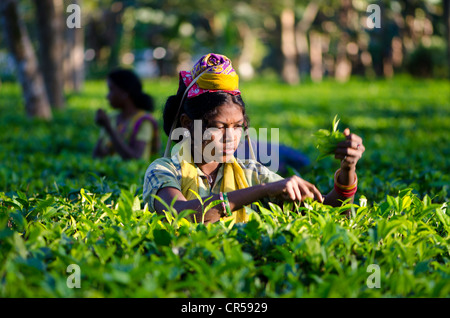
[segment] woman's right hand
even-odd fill
[[[301,201],[305,200],[307,198],[311,198],[320,202],[323,202],[323,197],[319,190],[315,186],[309,182],[304,180],[297,176],[293,176],[288,178],[278,181],[267,184],[268,188],[268,192],[269,196],[275,196],[280,198],[284,200]]]
[[[95,116],[95,121],[97,125],[101,126],[106,127],[110,124],[109,119],[109,118],[106,113],[103,109],[98,109]]]

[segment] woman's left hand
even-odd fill
[[[347,140],[338,143],[335,153],[335,158],[341,160],[341,170],[354,170],[358,161],[362,156],[365,150],[363,143],[362,138],[357,135],[350,133],[350,129],[346,128],[343,132]]]

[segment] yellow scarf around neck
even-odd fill
[[[196,166],[194,165],[190,151],[185,151],[181,154],[182,149],[190,149],[190,138],[186,138],[186,140],[181,142],[178,146],[181,148],[177,152],[178,159],[180,163],[182,176],[181,191],[187,200],[193,200],[198,198],[191,192],[194,191],[199,194],[199,177]],[[248,184],[243,170],[237,162],[236,158],[234,156],[232,162],[224,163],[224,170],[221,188],[221,192],[230,192],[235,190],[247,188]],[[247,215],[244,207],[240,209],[232,212],[232,216],[221,218],[225,221],[233,218],[236,223],[247,222]]]

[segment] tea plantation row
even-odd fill
[[[332,176],[339,163],[329,158],[316,162],[312,135],[317,129],[328,128],[334,115],[339,114],[342,127],[348,127],[363,138],[367,150],[358,166],[359,185],[355,204],[337,208],[310,203],[300,208],[292,204],[262,206],[256,211],[249,210],[250,222],[246,224],[192,224],[185,220],[186,213],[175,214],[167,223],[158,215],[149,211],[142,199],[142,177],[149,162],[124,162],[116,158],[93,160],[90,156],[97,134],[93,119],[95,108],[105,105],[106,84],[88,81],[83,94],[67,96],[68,110],[54,113],[54,122],[48,123],[24,118],[19,87],[4,82],[0,90],[0,146],[0,297],[448,297],[450,293],[450,245],[448,208],[450,115],[448,81],[418,81],[406,78],[379,82],[352,81],[344,84],[329,82],[291,87],[276,83],[251,82],[241,84],[252,127],[276,127],[280,129],[281,142],[300,149],[310,156],[312,164],[298,172],[325,192],[332,187]],[[176,81],[145,82],[147,90],[154,96],[158,106],[155,116],[159,117],[165,98],[176,90]],[[351,212],[349,217],[341,213],[349,208]]]

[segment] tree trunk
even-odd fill
[[[448,72],[448,76],[450,79],[450,1],[448,0],[443,0],[444,8],[444,21],[446,29],[447,49],[447,62]]]
[[[64,69],[64,86],[66,89],[78,92],[82,89],[84,81],[84,35],[82,29],[72,28],[66,29],[66,37],[64,53],[64,61],[63,65]]]
[[[285,82],[292,85],[298,83],[300,79],[297,64],[297,59],[295,41],[295,15],[293,10],[289,8],[284,8],[281,14],[281,48],[283,55],[283,62],[282,77]]]
[[[322,48],[322,38],[321,34],[317,32],[311,31],[310,36],[310,53],[311,59],[311,79],[315,82],[321,82],[323,75],[323,71]]]
[[[299,68],[300,74],[308,74],[310,71],[310,67],[309,62],[310,60],[308,43],[307,38],[307,33],[316,17],[319,9],[319,5],[316,2],[312,1],[308,3],[302,18],[296,27],[296,33],[295,31],[297,52],[299,57]]]
[[[40,51],[41,65],[48,97],[51,105],[56,108],[63,108],[65,103],[64,100],[64,72],[63,68],[64,42],[63,36],[64,32],[64,25],[63,0],[35,0],[37,17],[37,22],[39,26]]]
[[[84,64],[84,32],[82,28],[66,28],[65,34],[66,40],[64,43],[64,61],[63,65],[64,71],[64,85],[66,89],[78,92],[82,90],[85,75]],[[82,0],[72,0],[72,3],[82,6]]]
[[[352,66],[351,62],[348,58],[347,53],[347,46],[350,37],[346,30],[351,28],[350,14],[350,10],[352,10],[352,2],[349,0],[341,0],[341,6],[339,10],[338,16],[338,20],[341,28],[341,34],[337,46],[336,63],[335,78],[339,81],[343,82],[347,81],[350,77],[352,72]]]
[[[348,81],[351,75],[352,69],[352,65],[350,61],[347,56],[346,47],[346,46],[348,42],[347,35],[343,34],[338,44],[337,51],[336,63],[335,76],[336,80],[341,81],[339,82],[344,82]]]
[[[44,80],[38,68],[38,63],[28,33],[24,24],[18,15],[17,0],[2,0],[0,3],[0,15],[2,22],[2,28],[4,31],[6,40],[15,62],[19,81],[22,87],[25,103],[25,109],[28,116],[40,118],[48,120],[52,118],[52,113],[45,90]]]
[[[242,48],[241,54],[238,60],[238,65],[240,76],[244,79],[249,79],[253,78],[254,74],[254,70],[251,63],[254,55],[255,47],[255,36],[251,28],[244,22],[239,22],[241,23],[237,23],[238,30],[243,43]]]
[[[120,55],[119,57],[120,50],[121,38],[123,34],[123,26],[122,19],[124,11],[123,1],[115,1],[111,6],[111,8],[103,11],[102,19],[101,23],[106,25],[105,35],[107,43],[108,48],[107,61],[107,65],[108,71],[113,68],[117,67],[120,63]]]

